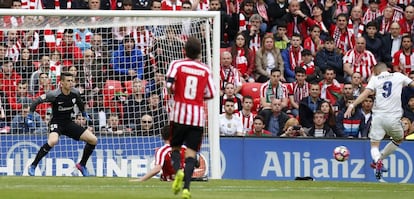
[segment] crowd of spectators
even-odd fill
[[[390,0],[218,0],[70,0],[10,0],[0,6],[13,9],[60,9],[127,10],[194,11],[219,11],[221,16],[220,27],[220,45],[221,49],[220,64],[220,134],[224,136],[334,137],[368,138],[374,98],[369,98],[348,118],[342,117],[346,108],[361,92],[372,74],[372,67],[379,62],[385,62],[391,72],[400,72],[414,79],[414,54],[413,47],[414,7],[406,1]],[[39,30],[16,30],[0,31],[0,58],[1,62],[0,85],[0,124],[1,132],[21,133],[22,127],[14,131],[15,126],[24,125],[25,106],[36,97],[58,87],[60,71],[69,71],[76,76],[75,87],[80,90],[93,121],[89,125],[79,113],[74,113],[74,120],[102,135],[157,135],[167,121],[170,102],[165,90],[165,72],[171,60],[185,58],[182,49],[186,38],[196,32],[203,43],[211,41],[204,34],[204,25],[190,20],[179,25],[163,26],[135,26],[104,28],[89,28],[82,24],[99,22],[99,17],[78,20],[79,28],[69,29],[48,29],[64,22],[63,17],[53,17],[47,18],[3,16],[2,23],[5,29],[36,22],[47,25]],[[407,88],[403,91],[404,121],[410,125],[414,119],[414,90]],[[50,116],[49,108],[47,104],[38,107],[39,129]],[[205,62],[207,53],[204,49],[201,61]],[[28,129],[24,132],[43,132],[37,129]],[[413,129],[407,129],[408,135]]]

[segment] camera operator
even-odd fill
[[[299,121],[295,118],[290,118],[286,123],[283,129],[283,134],[280,135],[280,137],[307,137],[307,135],[303,127],[299,125]]]

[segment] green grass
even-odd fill
[[[391,198],[400,199],[410,199],[414,197],[414,184],[374,183],[347,182],[317,181],[313,182],[309,181],[265,181],[243,180],[210,180],[207,182],[192,182],[191,191],[193,199],[222,199],[226,198],[235,199],[268,199],[272,198],[295,199],[352,199],[356,198],[361,199],[387,199]],[[155,179],[145,182],[129,182],[127,178],[108,178],[92,177],[88,178],[76,177],[6,177],[4,176],[0,178],[0,198],[5,199],[127,199],[134,198],[145,199],[149,198],[162,199],[179,199],[181,195],[173,195],[171,191],[171,182],[162,182]]]

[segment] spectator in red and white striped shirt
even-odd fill
[[[241,119],[243,126],[243,134],[246,135],[252,130],[253,122],[256,115],[252,111],[253,104],[254,100],[251,96],[243,96],[242,108],[243,109],[234,115],[236,115]]]
[[[7,57],[11,58],[14,62],[18,61],[20,55],[20,51],[22,47],[21,39],[18,31],[16,30],[9,30],[8,32],[7,30],[7,35],[6,42],[7,46],[6,57]]]
[[[380,16],[381,16],[381,12],[379,10],[379,0],[369,0],[369,4],[368,8],[363,16],[362,22],[366,25],[368,22],[373,21]]]
[[[393,64],[394,71],[397,71],[407,75],[412,71],[414,70],[414,51],[412,46],[413,44],[412,39],[410,35],[406,35],[402,37],[402,44],[401,49],[394,54],[393,59]]]
[[[299,113],[299,104],[302,99],[308,96],[309,96],[309,92],[310,84],[305,80],[306,78],[306,71],[304,68],[300,67],[296,67],[295,70],[295,75],[296,81],[288,84],[287,86],[289,98],[291,109],[291,114],[295,116],[296,117]]]
[[[356,39],[356,45],[355,49],[349,50],[345,55],[343,58],[344,67],[344,71],[348,77],[347,76],[347,80],[349,83],[351,77],[354,72],[358,72],[362,74],[363,81],[367,81],[368,79],[371,75],[372,71],[371,68],[377,64],[375,57],[370,51],[366,50],[366,43],[365,38],[361,37],[360,37]]]

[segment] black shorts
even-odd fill
[[[49,132],[55,132],[59,134],[60,135],[64,135],[78,141],[79,140],[81,135],[83,134],[86,129],[80,126],[72,121],[61,122],[51,121],[49,125]]]
[[[203,134],[203,128],[201,127],[179,124],[172,122],[172,127],[170,143],[171,147],[179,147],[184,144],[188,148],[192,149],[198,152],[200,150]]]

